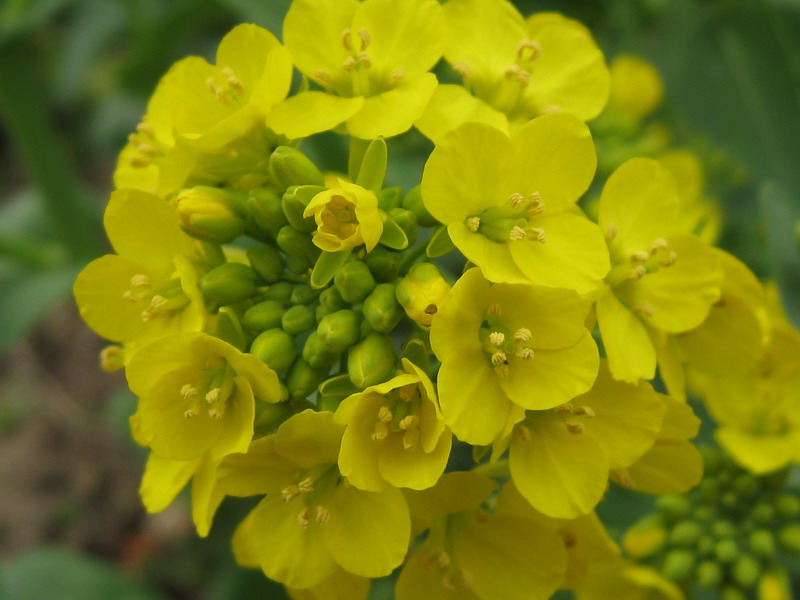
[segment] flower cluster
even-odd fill
[[[725,408],[720,438],[766,469],[774,465],[756,454],[760,436],[785,449],[785,460],[795,460],[791,367],[779,364],[796,332],[763,336],[766,311],[761,285],[737,259],[709,245],[684,216],[686,197],[668,168],[650,157],[626,160],[607,178],[592,221],[577,204],[594,182],[598,158],[587,121],[607,104],[642,112],[653,100],[619,91],[590,33],[578,22],[550,13],[523,18],[506,0],[294,0],[284,21],[283,42],[257,25],[239,25],[221,40],[214,65],[194,56],[177,62],[159,82],[143,118],[120,155],[104,225],[115,252],[90,263],[73,288],[83,319],[113,344],[101,354],[104,369],[123,369],[139,404],[130,421],[134,440],[151,450],[140,489],[147,510],[162,511],[191,480],[192,514],[199,535],[206,535],[224,496],[254,496],[261,499],[233,535],[237,561],[285,584],[295,599],[365,598],[372,579],[399,572],[397,599],[548,599],[558,588],[577,588],[591,598],[596,563],[621,580],[643,578],[641,568],[622,562],[594,511],[611,484],[654,494],[680,494],[700,481],[703,460],[691,442],[700,424],[685,400],[687,373],[693,389],[719,390],[732,368],[764,397],[757,409],[743,401],[741,421]],[[435,143],[417,188],[385,187],[388,141],[414,127]],[[326,131],[349,136],[349,173],[323,173],[299,148],[304,138]],[[294,67],[304,76],[298,90],[291,87]],[[653,587],[672,594],[670,584],[655,577]],[[776,407],[774,396],[784,393],[786,410]],[[669,395],[650,384],[658,375]],[[440,81],[430,70],[443,59]]]

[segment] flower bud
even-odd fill
[[[102,370],[108,372],[113,372],[124,368],[125,364],[125,351],[123,346],[115,344],[112,344],[102,349],[100,353],[100,365]]]
[[[312,233],[317,227],[315,219],[311,216],[305,217],[304,212],[312,198],[327,189],[323,187],[315,185],[303,185],[301,186],[292,186],[287,189],[282,198],[282,205],[283,211],[289,223],[298,230],[305,233]]]
[[[318,398],[317,405],[320,410],[328,410],[334,412],[345,398],[359,391],[352,383],[347,374],[341,374],[328,379],[321,384],[318,389]]]
[[[627,531],[623,540],[623,544],[626,551],[635,559],[642,559],[652,556],[661,551],[664,546],[666,534],[660,515],[651,514],[636,523]]]
[[[344,309],[335,312],[324,317],[320,322],[317,328],[317,332],[320,341],[328,347],[332,352],[342,352],[357,342],[360,337],[360,320],[356,314],[351,310]]]
[[[334,276],[334,284],[344,300],[350,304],[354,304],[363,301],[375,286],[375,281],[366,264],[358,260],[354,260],[345,264]]]
[[[388,212],[393,209],[401,207],[402,199],[402,188],[395,186],[396,187],[384,188],[378,194],[378,202],[381,209]]]
[[[315,391],[321,382],[328,376],[329,368],[314,368],[301,358],[298,358],[292,366],[287,376],[286,382],[290,395],[294,399],[302,399],[306,398]]]
[[[724,574],[721,568],[716,562],[707,560],[700,563],[698,566],[696,574],[696,580],[699,586],[709,588],[716,588],[721,583]]]
[[[774,506],[779,516],[785,519],[789,519],[796,518],[800,513],[800,498],[787,493],[783,493],[775,497]]]
[[[339,292],[335,287],[331,286],[323,291],[319,296],[319,304],[330,308],[334,311],[347,308],[348,304],[344,300]]]
[[[347,363],[348,367],[348,373],[353,384],[361,389],[387,381],[393,374],[397,358],[391,339],[387,334],[371,333],[350,350]]]
[[[298,335],[311,329],[315,324],[314,312],[309,307],[302,305],[295,305],[287,310],[283,315],[281,322],[282,329],[291,335]]]
[[[395,295],[395,286],[389,283],[384,283],[376,286],[370,294],[364,301],[362,311],[365,318],[373,330],[382,333],[389,333],[396,327],[403,315],[403,310],[397,301]]]
[[[269,157],[269,173],[273,181],[279,188],[284,189],[294,185],[302,185],[306,184],[323,186],[324,182],[323,175],[308,157],[298,150],[288,146],[278,146]]]
[[[293,289],[292,283],[281,281],[272,285],[260,295],[265,300],[273,300],[279,302],[282,306],[287,307],[290,305],[290,300]]]
[[[770,504],[766,502],[760,502],[750,511],[750,517],[755,524],[762,525],[768,525],[772,523],[775,517],[775,508]],[[780,497],[776,501],[776,506],[780,505]]]
[[[282,276],[284,268],[284,262],[279,251],[273,247],[269,246],[260,246],[249,248],[246,252],[247,258],[252,268],[261,279],[268,283],[274,283],[280,280]]]
[[[254,424],[255,437],[259,437],[270,434],[285,421],[294,414],[294,410],[289,402],[283,401],[276,403],[256,402],[256,414]]]
[[[281,329],[276,328],[265,331],[258,335],[251,344],[250,352],[275,371],[282,371],[291,366],[298,352],[293,337]]]
[[[776,548],[776,543],[773,535],[769,530],[760,529],[752,532],[749,537],[749,548],[756,556],[767,557],[774,555]]]
[[[377,282],[392,282],[399,276],[401,254],[395,251],[379,246],[378,246],[363,259]]]
[[[791,554],[800,554],[800,524],[796,523],[793,523],[780,528],[778,532],[778,541],[782,549]]]
[[[408,245],[411,246],[416,242],[418,230],[417,220],[416,215],[412,212],[403,208],[395,208],[388,211],[388,215],[404,232],[408,239]]]
[[[292,304],[301,305],[307,305],[313,303],[318,296],[318,292],[314,290],[309,286],[305,284],[296,284],[293,288],[290,300]]]
[[[720,593],[720,600],[749,600],[749,595],[744,591],[732,585],[728,585],[723,588]]]
[[[255,273],[249,266],[239,263],[225,263],[209,272],[202,278],[200,286],[203,294],[222,305],[229,305],[244,301],[251,297],[255,290]]]
[[[702,528],[698,523],[689,520],[685,520],[674,525],[669,534],[668,540],[670,545],[688,547],[693,546],[702,535]]]
[[[736,527],[729,521],[721,519],[714,522],[711,527],[712,534],[719,538],[735,537],[738,532]]]
[[[413,266],[405,277],[396,286],[396,297],[405,310],[409,317],[421,325],[429,326],[434,315],[438,310],[438,306],[446,297],[451,287],[443,277],[435,265],[427,261]]]
[[[723,564],[727,564],[731,563],[737,559],[739,555],[739,551],[737,543],[732,539],[723,539],[715,544],[714,549],[714,553],[718,561]]]
[[[686,579],[691,575],[695,562],[695,556],[690,550],[671,550],[666,556],[662,568],[662,572],[665,576],[674,581],[682,581]]]
[[[745,588],[750,588],[754,586],[760,577],[760,565],[757,559],[750,555],[745,554],[739,557],[734,564],[731,570],[732,578],[736,583]]]
[[[307,271],[313,266],[316,261],[319,251],[313,244],[309,235],[302,233],[290,226],[286,226],[280,229],[276,241],[281,250],[286,254],[287,269],[297,274],[301,274]]]
[[[697,543],[696,549],[699,554],[703,556],[708,556],[714,554],[715,541],[713,537],[705,535],[700,538]]]
[[[734,479],[733,488],[740,497],[749,498],[755,495],[759,490],[759,484],[757,479],[748,473],[742,473]]]
[[[243,323],[245,328],[252,332],[260,332],[280,327],[281,326],[282,316],[286,309],[281,303],[273,300],[268,300],[254,305],[245,311],[243,318]]]
[[[330,368],[336,361],[341,353],[333,350],[321,340],[320,335],[316,332],[312,332],[307,339],[303,347],[302,356],[305,361],[311,366],[315,368]]]
[[[250,191],[246,203],[246,210],[248,229],[258,234],[265,234],[275,240],[280,229],[289,223],[283,211],[281,195],[277,191],[266,188],[258,188]]]
[[[232,194],[221,189],[203,186],[198,186],[179,193],[176,198],[178,216],[182,229],[191,236],[204,241],[216,243],[229,243],[245,232],[245,220],[238,214],[234,208],[235,201]]]
[[[407,193],[403,199],[402,203],[402,207],[413,212],[417,219],[418,225],[425,227],[432,227],[438,225],[438,221],[428,212],[424,205],[420,191],[420,186],[416,186]]]

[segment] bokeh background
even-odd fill
[[[290,0],[0,0],[0,600],[283,599],[283,592],[259,574],[235,567],[227,544],[233,527],[246,505],[227,500],[208,539],[197,540],[183,502],[154,517],[144,515],[136,493],[144,456],[130,440],[126,421],[135,404],[120,375],[100,372],[96,356],[104,344],[81,323],[69,292],[77,271],[107,248],[100,223],[118,150],[142,115],[149,93],[172,62],[190,53],[212,58],[217,43],[235,23],[254,22],[278,33]],[[725,199],[721,246],[744,260],[759,276],[777,280],[790,318],[800,324],[800,0],[519,0],[521,13],[556,9],[589,25],[609,58],[626,51],[639,54],[656,64],[666,84],[665,110],[672,121],[708,141],[744,175],[735,193]],[[421,136],[410,135],[392,146],[389,181],[408,188],[418,181],[428,146]],[[622,494],[601,508],[612,533],[619,533],[648,508],[648,501]],[[333,169],[344,162],[342,142],[322,135],[306,149],[323,164]],[[391,599],[390,586],[376,584],[373,598]]]

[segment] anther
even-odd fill
[[[196,417],[199,413],[198,409],[195,405],[191,405],[187,410],[185,410],[183,414],[185,418],[190,419]]]
[[[435,559],[437,566],[441,569],[445,569],[450,565],[451,561],[449,555],[445,551],[441,551],[436,557]]]
[[[382,421],[379,421],[375,424],[373,432],[371,435],[371,439],[376,442],[385,440],[388,435],[389,431],[389,427],[387,423]]]
[[[515,354],[517,357],[526,360],[533,358],[535,353],[533,349],[529,348],[525,348],[518,350]]]
[[[505,334],[501,332],[495,331],[489,334],[489,342],[495,346],[499,346],[503,344],[505,340]]]
[[[342,63],[342,67],[347,71],[353,71],[357,64],[356,58],[352,56],[348,56]]]
[[[306,477],[297,484],[297,487],[300,493],[311,493],[314,489],[314,481],[310,477]]]
[[[299,486],[295,484],[292,484],[281,490],[281,496],[284,502],[288,502],[296,497],[300,494]]]
[[[647,273],[647,269],[641,265],[637,265],[633,270],[630,275],[630,279],[634,280],[638,280],[644,277]]]
[[[390,409],[386,406],[381,406],[378,413],[378,418],[380,422],[387,423],[391,422],[393,418],[393,415]]]
[[[530,74],[519,66],[515,64],[507,67],[504,72],[505,79],[515,79],[519,81],[521,87],[525,87],[529,84],[530,80]]]
[[[156,309],[162,307],[168,303],[168,300],[164,297],[160,295],[156,294],[151,299],[150,305],[152,309]]]
[[[504,351],[495,351],[491,356],[491,361],[494,366],[505,364],[507,361],[507,357]]]
[[[618,227],[614,224],[610,224],[606,229],[605,236],[606,242],[610,242],[614,240],[618,234]]]
[[[226,408],[226,403],[216,403],[208,409],[208,413],[210,418],[218,420],[225,416]]]
[[[185,399],[189,399],[198,395],[198,391],[195,387],[190,384],[184,384],[181,389],[180,392],[181,397]]]
[[[298,514],[298,522],[302,528],[307,528],[310,522],[311,516],[311,508],[306,508]]]
[[[212,404],[218,401],[220,396],[221,390],[220,388],[215,388],[209,391],[205,394],[205,399],[208,404]]]
[[[574,415],[582,415],[588,418],[594,418],[596,415],[595,411],[591,407],[587,406],[581,406],[574,411]]]
[[[519,328],[514,334],[514,341],[521,342],[525,343],[531,340],[532,336],[531,331],[527,328]]]
[[[329,520],[330,516],[330,511],[322,506],[316,506],[316,522],[319,524],[324,524]]]
[[[541,243],[546,243],[547,239],[546,233],[543,229],[536,227],[531,227],[526,230],[527,233],[535,237],[536,240]]]
[[[402,80],[405,77],[406,73],[403,69],[395,69],[390,76],[390,85],[393,87],[398,85]]]
[[[143,168],[147,167],[152,163],[147,159],[140,156],[136,156],[129,159],[129,163],[131,167],[138,168]]]
[[[371,59],[367,53],[362,51],[358,53],[357,57],[359,62],[366,68],[372,67],[372,63]]]
[[[539,43],[528,39],[519,41],[516,47],[516,53],[519,58],[527,60],[533,60],[537,58],[541,51],[541,47]],[[526,49],[531,52],[526,53]],[[524,55],[528,54],[528,56]]]
[[[645,262],[649,260],[650,256],[647,252],[639,250],[641,251],[637,251],[630,255],[630,261],[634,263],[641,262]]]
[[[135,147],[140,154],[145,155],[153,156],[157,154],[154,148],[150,144],[144,143],[140,143]]]
[[[327,70],[323,69],[319,69],[314,72],[314,76],[319,83],[325,87],[332,87],[332,79],[330,74]]]
[[[523,195],[517,192],[515,192],[509,196],[508,200],[508,204],[510,204],[513,208],[517,208],[525,199]]]
[[[133,287],[150,287],[151,284],[148,276],[143,274],[137,274],[132,277],[130,282]]]
[[[503,363],[494,367],[494,371],[496,375],[502,378],[507,377],[509,373],[509,368],[507,364]]]
[[[136,127],[136,131],[145,135],[151,136],[151,137],[155,135],[155,128],[151,124],[144,122],[140,122]]]
[[[530,430],[527,426],[523,425],[516,425],[515,430],[516,434],[524,441],[530,441],[532,438],[532,434]]]
[[[129,290],[123,293],[123,298],[127,301],[133,303],[139,302],[145,298],[145,296],[140,294],[135,294]]]
[[[660,262],[661,266],[668,267],[674,265],[677,259],[677,254],[674,252],[670,252],[670,253],[667,258],[661,261]]]
[[[573,411],[573,406],[570,401],[566,403],[562,404],[553,408],[553,411],[559,414],[571,414]]]
[[[370,45],[371,41],[371,36],[368,31],[364,28],[360,28],[357,33],[361,39],[362,43],[361,49],[364,50]]]
[[[479,217],[475,216],[467,219],[465,224],[470,231],[474,233],[478,231],[481,222]]]
[[[583,423],[570,422],[565,422],[566,427],[570,434],[579,434],[583,433],[584,429],[585,429]]]
[[[501,315],[501,307],[498,303],[494,303],[489,306],[487,310],[487,314],[492,315]]]
[[[522,227],[514,226],[510,231],[509,236],[510,240],[514,241],[518,241],[525,238],[527,235],[526,231]]]
[[[351,32],[350,28],[346,28],[341,31],[340,36],[340,40],[342,44],[346,50],[351,51],[352,49]]]
[[[458,62],[453,65],[453,69],[460,75],[464,78],[468,78],[471,74],[471,68],[467,63],[463,62]]]
[[[417,428],[406,431],[403,436],[403,445],[405,450],[413,450],[417,448],[419,442],[420,436],[420,430]]]
[[[654,314],[655,308],[650,304],[642,304],[644,305],[639,305],[634,308],[635,311],[645,316],[650,317]]]
[[[451,591],[456,589],[456,579],[452,572],[448,570],[443,577],[442,584],[444,588]]]
[[[650,250],[651,254],[668,248],[668,241],[662,238],[657,238],[652,244]]]
[[[635,483],[627,470],[617,470],[615,472],[616,478],[619,484],[623,487],[627,489],[631,489],[635,487]]]
[[[418,416],[414,415],[408,415],[400,421],[398,425],[401,430],[411,430],[417,428],[420,420]]]

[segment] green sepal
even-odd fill
[[[402,348],[402,357],[407,359],[425,372],[428,372],[430,365],[429,352],[424,341],[418,338],[412,338],[406,342]]]
[[[304,212],[311,199],[327,189],[323,186],[311,185],[297,185],[288,187],[282,197],[282,207],[284,214],[290,225],[299,231],[306,233],[313,232],[317,227],[315,220],[311,217],[305,217]]]
[[[472,446],[472,459],[476,464],[481,462],[491,449],[491,445],[487,445],[485,446]]]
[[[379,241],[383,245],[392,249],[398,250],[402,250],[408,247],[409,240],[404,230],[384,212],[381,212],[382,218],[385,219],[383,223],[383,230]]]
[[[318,389],[319,394],[318,401],[318,408],[321,410],[335,411],[341,401],[360,390],[351,382],[348,374],[344,373],[328,379],[321,384]]]
[[[402,203],[403,195],[402,188],[398,186],[383,189],[377,194],[379,206],[382,210],[389,211],[395,208],[402,208],[401,203]]]
[[[229,307],[222,307],[218,312],[214,336],[232,345],[242,352],[246,351],[247,345],[246,338],[239,319],[235,311]]]
[[[370,142],[365,152],[355,181],[357,185],[374,192],[379,193],[382,187],[387,167],[388,157],[387,145],[384,138],[380,137]]]
[[[310,281],[312,288],[319,289],[325,287],[333,278],[336,272],[347,260],[353,250],[349,249],[344,251],[334,252],[329,252],[323,251],[320,255],[315,264],[312,271]]]
[[[366,140],[354,137],[351,136],[349,145],[348,160],[348,174],[351,181],[357,181],[361,166],[367,149],[371,142],[370,140]]]
[[[426,248],[426,256],[429,258],[436,258],[444,255],[456,249],[456,248],[449,236],[446,226],[439,226],[434,232],[430,238]]]

